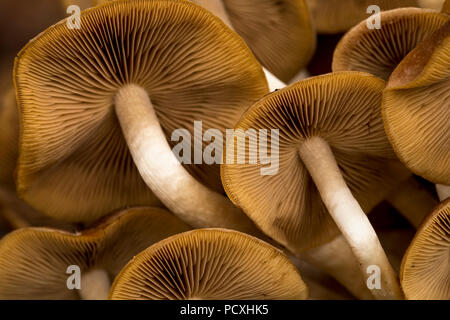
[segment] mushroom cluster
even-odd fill
[[[450,1],[398,0],[394,1],[248,0],[27,0],[25,4],[7,0],[0,3],[0,25],[12,23],[16,31],[0,34],[0,293],[0,299],[224,300],[383,299],[450,299]]]

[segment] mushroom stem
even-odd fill
[[[83,300],[108,300],[109,291],[111,286],[111,282],[109,276],[105,270],[101,269],[94,269],[86,272],[81,275],[81,284],[80,295]]]
[[[201,6],[218,17],[230,28],[235,31],[227,13],[223,0],[193,0],[193,2]],[[279,79],[268,70],[264,66],[263,68],[264,72],[271,92],[283,88],[287,85]],[[292,79],[297,79],[296,82],[309,76],[308,75],[307,71],[302,70]]]
[[[277,90],[284,88],[286,85],[285,83],[280,80],[274,75],[264,67],[262,68],[264,72],[268,83],[269,89],[271,92]]]
[[[312,137],[303,142],[299,149],[299,154],[303,162],[307,168],[319,191],[322,199],[330,214],[341,231],[350,246],[352,251],[359,262],[361,271],[365,279],[373,274],[368,270],[372,270],[374,266],[379,268],[380,272],[380,287],[372,286],[369,288],[376,299],[402,299],[403,297],[396,274],[392,268],[375,232],[366,215],[358,203],[353,196],[342,175],[330,147],[327,142],[318,137]]]
[[[421,186],[419,182],[412,176],[401,183],[390,193],[386,199],[388,203],[403,215],[416,229],[419,227],[423,220],[432,210],[438,203],[431,193]]]
[[[359,264],[354,255],[345,238],[342,235],[337,237],[333,240],[319,247],[301,253],[298,257],[299,258],[327,273],[335,279],[347,289],[352,294],[359,299],[366,300],[373,300],[374,297],[369,290],[363,277],[359,269]]]
[[[250,219],[226,197],[209,189],[190,175],[176,157],[172,150],[160,125],[159,121],[147,92],[140,86],[130,84],[120,88],[115,97],[115,108],[122,130],[135,163],[144,181],[165,206],[181,219],[192,226],[197,228],[208,227],[217,227],[233,229],[257,236],[264,237]]]
[[[438,196],[441,202],[442,201],[443,201],[450,197],[450,186],[446,185],[438,184],[436,184],[436,189]]]

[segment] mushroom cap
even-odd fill
[[[289,260],[286,255],[274,247],[256,238],[240,232],[223,229],[198,229],[169,237],[150,247],[132,259],[116,278],[110,292],[110,299],[117,300],[224,300],[237,299],[242,300],[285,299],[307,299],[308,290],[295,266]]]
[[[253,105],[243,116],[234,129],[255,130],[248,132],[249,136],[255,135],[261,130],[279,129],[279,168],[277,173],[272,175],[262,175],[260,169],[269,166],[258,159],[257,164],[236,164],[225,163],[221,167],[224,187],[231,200],[238,206],[268,235],[295,253],[319,246],[333,239],[340,232],[328,212],[313,181],[299,155],[298,150],[302,143],[312,137],[321,137],[330,145],[345,181],[366,214],[385,197],[386,193],[410,174],[396,158],[385,134],[380,111],[382,92],[386,82],[376,77],[365,73],[348,71],[328,74],[307,79],[299,82],[266,96]],[[245,143],[246,158],[249,154],[249,143]],[[272,148],[271,141],[267,139],[268,150]],[[263,134],[260,141],[265,141]]]
[[[313,20],[318,33],[339,33],[344,32],[369,17],[371,13],[367,13],[367,8],[371,5],[378,5],[382,11],[403,7],[414,7],[418,5],[416,0],[306,0],[307,3],[310,9]]]
[[[203,130],[214,128],[224,131],[233,126],[245,108],[269,90],[260,65],[242,39],[206,10],[187,1],[163,0],[154,1],[125,0],[106,3],[81,12],[81,29],[68,29],[64,20],[48,29],[32,41],[20,52],[15,65],[15,76],[21,123],[21,131],[17,177],[17,185],[20,196],[37,209],[51,216],[70,221],[93,221],[109,212],[132,205],[156,205],[160,203],[142,180],[130,154],[112,104],[117,90],[129,83],[140,85],[148,92],[162,127],[172,146],[178,143],[169,140],[174,129],[187,128],[193,137],[194,120],[203,121]],[[219,165],[185,165],[190,173],[208,186],[221,190]]]
[[[42,226],[56,228],[66,230],[76,230],[76,225],[53,219],[33,209],[22,200],[18,198],[14,190],[7,187],[0,186],[0,216],[10,228],[15,229],[30,227],[40,227]]]
[[[316,35],[305,0],[223,0],[226,9],[234,29],[246,42],[262,65],[284,82],[288,82],[301,70],[305,67],[314,54],[316,43]]]
[[[406,298],[412,300],[450,300],[450,197],[439,205],[425,220],[417,232],[402,260],[402,264],[400,274],[400,280]]]
[[[433,182],[448,185],[450,184],[450,84],[450,19],[445,25],[416,47],[397,67],[390,78],[383,96],[382,112],[387,135],[400,160],[413,172]]]
[[[66,271],[69,266],[76,265],[80,267],[82,277],[85,271],[99,268],[105,270],[113,279],[132,257],[152,244],[176,233],[187,231],[189,227],[165,210],[154,208],[134,208],[117,213],[96,227],[76,234],[48,228],[23,228],[10,233],[0,240],[0,299],[79,299],[78,290],[68,290],[66,283],[69,276]]]
[[[340,41],[335,50],[332,67],[333,71],[359,71],[371,73],[387,81],[392,72],[404,57],[424,39],[442,26],[448,20],[448,16],[430,9],[410,8],[402,8],[381,12],[381,29],[368,29],[365,21],[363,21],[348,32]]]

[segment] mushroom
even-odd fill
[[[370,6],[375,5],[379,6],[382,11],[394,9],[402,7],[413,7],[418,5],[417,0],[306,0],[312,15],[314,23],[318,33],[332,34],[344,32],[369,17],[371,13],[367,11]]]
[[[447,199],[431,212],[417,232],[406,253],[402,261],[400,276],[401,284],[404,292],[407,299],[414,300],[450,300],[450,236],[450,199]]]
[[[154,208],[132,208],[113,215],[94,228],[76,234],[48,228],[25,228],[14,231],[4,237],[0,242],[0,299],[106,299],[110,288],[111,281],[132,257],[152,244],[177,233],[186,231],[190,228],[165,210]],[[80,271],[80,278],[81,288],[69,288],[68,284],[76,284],[70,278],[77,266]]]
[[[273,91],[284,87],[286,83],[292,80],[307,77],[304,68],[312,57],[316,46],[316,36],[305,0],[190,0],[204,7],[222,19],[228,26],[236,31],[246,42],[262,65],[268,81],[270,90]]]
[[[194,135],[195,121],[202,121],[203,129],[215,129],[223,134],[226,128],[231,128],[245,109],[258,98],[268,92],[267,84],[260,66],[242,39],[208,11],[187,1],[164,0],[152,1],[123,0],[104,4],[81,12],[81,29],[68,30],[64,20],[48,29],[30,42],[19,54],[15,64],[15,80],[21,120],[20,152],[17,173],[17,182],[19,195],[34,207],[51,216],[69,221],[91,222],[109,212],[131,205],[158,205],[160,199],[172,212],[194,227],[225,227],[255,234],[259,232],[251,221],[222,194],[213,190],[214,185],[222,191],[218,166],[187,164],[183,166],[171,148],[177,143],[168,141],[175,129],[181,130],[183,139]],[[200,152],[201,162],[203,146],[209,146],[205,140],[198,146],[194,142],[194,155]]]
[[[23,201],[17,197],[16,193],[10,188],[4,186],[0,186],[0,216],[8,227],[14,229],[29,227],[51,227],[66,230],[74,230],[80,227],[76,225],[53,219],[33,209]]]
[[[373,74],[387,81],[392,72],[404,57],[421,42],[425,38],[443,25],[449,18],[445,15],[430,9],[410,8],[402,8],[383,12],[380,13],[381,29],[368,29],[366,21],[362,22],[350,30],[340,41],[335,50],[332,67],[332,71],[361,71]]]
[[[127,264],[116,278],[112,286],[109,298],[114,300],[243,300],[280,299],[284,300],[299,299],[306,299],[308,295],[308,290],[296,268],[282,252],[265,242],[240,232],[223,229],[198,229],[173,236],[156,243],[139,254]]]
[[[399,159],[414,173],[438,184],[450,185],[450,150],[449,146],[450,136],[450,94],[449,90],[450,84],[450,20],[447,23],[422,42],[409,54],[405,57],[392,74],[383,95],[382,112],[387,135]]]
[[[385,135],[380,111],[382,91],[385,85],[384,81],[369,74],[357,72],[340,72],[307,79],[266,96],[253,105],[244,115],[235,127],[235,131],[242,130],[250,139],[260,130],[279,130],[279,141],[271,142],[271,152],[278,156],[278,170],[269,171],[264,162],[239,164],[224,163],[221,167],[224,187],[231,200],[238,206],[268,235],[296,254],[328,242],[341,231],[359,262],[362,273],[367,276],[366,269],[372,265],[378,265],[383,275],[381,289],[375,289],[371,291],[377,298],[401,298],[401,293],[392,270],[375,233],[364,212],[368,211],[383,199],[391,188],[411,174],[397,160]],[[249,147],[247,143],[244,149],[247,158]]]
[[[307,71],[303,69],[314,54],[316,43],[316,36],[305,0],[189,0],[203,7],[217,16],[229,27],[237,32],[246,42],[261,63],[268,82],[270,91],[276,90],[285,87],[287,82],[297,81],[308,76]],[[102,4],[112,0],[96,0],[95,4]]]

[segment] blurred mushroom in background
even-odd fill
[[[281,88],[294,79],[301,79],[306,76],[304,68],[313,56],[316,46],[316,36],[305,0],[191,0],[204,7],[222,19],[228,26],[234,30],[244,39],[264,68],[269,84],[270,91]]]
[[[316,29],[319,34],[332,34],[345,32],[367,18],[375,12],[370,11],[368,12],[369,7],[376,5],[383,11],[404,7],[418,7],[418,0],[306,0],[313,19],[314,24]]]
[[[152,244],[172,235],[189,230],[189,227],[165,210],[154,208],[132,208],[110,216],[94,228],[77,233],[72,233],[50,228],[23,228],[10,233],[0,240],[0,299],[85,299],[89,300],[106,299],[113,279],[132,257]],[[71,274],[66,272],[71,265],[79,268],[81,285],[80,290],[71,290],[67,284]]]

